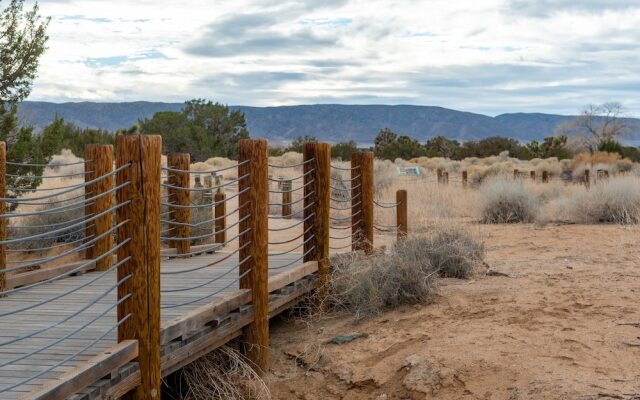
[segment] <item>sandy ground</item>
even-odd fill
[[[439,299],[432,305],[406,307],[355,325],[347,315],[328,316],[314,323],[281,319],[272,325],[272,373],[268,382],[275,399],[640,399],[640,349],[624,343],[640,343],[640,326],[623,325],[627,323],[640,323],[640,266],[639,229],[616,226],[548,225],[474,226],[487,243],[487,261],[493,269],[508,276],[487,276],[480,274],[468,281],[448,279],[441,282]],[[370,336],[340,346],[323,343],[338,334],[366,333]]]

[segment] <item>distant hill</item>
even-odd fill
[[[352,140],[365,144],[372,143],[375,135],[382,127],[388,127],[398,133],[407,134],[422,141],[437,135],[442,135],[463,141],[480,139],[496,135],[511,137],[521,141],[538,140],[553,134],[556,124],[575,117],[549,114],[531,113],[502,114],[495,117],[431,106],[393,105],[349,105],[324,104],[272,107],[231,106],[245,113],[251,136],[286,141],[302,135],[312,135],[322,140],[333,142]],[[123,103],[100,103],[92,102],[70,103],[55,103],[26,101],[19,106],[19,116],[22,123],[34,125],[39,131],[57,114],[79,126],[113,130],[130,127],[142,118],[150,117],[157,111],[178,111],[183,107],[182,103],[131,102]],[[640,119],[629,119],[635,131],[628,141],[633,142],[635,137],[640,137]]]

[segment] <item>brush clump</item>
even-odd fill
[[[405,304],[423,304],[432,302],[436,292],[438,271],[432,264],[428,255],[426,243],[428,239],[415,237],[406,239],[396,243],[389,253],[367,256],[360,254],[353,254],[337,256],[332,260],[333,270],[329,285],[329,290],[333,304],[353,312],[357,320],[381,314],[386,310],[393,309]]]
[[[588,190],[577,191],[573,196],[564,199],[565,212],[569,215],[570,220],[580,223],[602,223],[635,224],[640,222],[640,183],[636,178],[626,177],[601,182],[593,186]]]
[[[441,277],[456,278],[465,279],[470,277],[476,267],[482,263],[485,256],[485,250],[484,243],[478,240],[467,230],[461,227],[453,225],[438,227],[430,238],[422,243],[425,247],[428,256],[432,265],[438,270]]]
[[[516,180],[503,177],[499,177],[488,182],[480,188],[482,194],[480,206],[481,213],[481,222],[490,224],[501,223],[515,223],[532,222],[536,219],[540,206],[538,199],[532,189],[530,185],[520,180]]]

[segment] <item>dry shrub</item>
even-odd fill
[[[397,171],[396,165],[392,162],[388,160],[382,160],[374,159],[374,191],[378,191],[383,190],[391,186],[396,181],[398,176]]]
[[[520,180],[515,180],[502,177],[490,181],[481,187],[482,198],[480,206],[481,214],[481,222],[486,223],[509,223],[530,222],[534,221],[540,208],[540,204],[533,191],[530,185]]]
[[[575,191],[571,197],[564,198],[562,203],[566,214],[572,222],[585,223],[605,223],[634,224],[640,222],[640,183],[636,177],[625,177],[602,181],[592,186],[590,190]]]
[[[427,253],[427,239],[423,238],[411,237],[396,243],[389,253],[366,256],[359,254],[343,255],[332,259],[333,270],[329,285],[332,303],[338,307],[342,307],[352,312],[357,320],[371,316],[379,315],[386,310],[393,309],[405,304],[419,304],[428,303],[433,300],[436,290],[437,269],[433,266]]]
[[[444,224],[437,227],[432,235],[423,243],[426,247],[425,250],[432,264],[439,272],[440,276],[454,278],[468,278],[477,266],[482,263],[485,255],[485,251],[484,244],[478,240],[467,230],[459,226]]]
[[[231,179],[235,179],[238,177],[238,173],[237,168],[232,168],[237,165],[237,161],[226,158],[220,157],[214,157],[210,158],[203,162],[198,162],[190,165],[190,169],[193,171],[205,172],[206,171],[212,171],[224,169],[224,170],[217,173],[217,175],[222,175],[224,179],[228,180]],[[203,179],[206,174],[203,173]],[[193,180],[193,173],[192,178]]]
[[[303,162],[303,154],[295,152],[287,152],[280,156],[273,156],[269,157],[269,163],[273,165],[286,166],[295,165],[299,164]]]
[[[188,388],[184,400],[255,400],[270,399],[271,395],[266,384],[252,368],[249,361],[237,351],[228,346],[223,346],[191,363],[183,369],[183,376]]]
[[[620,154],[616,153],[600,152],[592,153],[580,153],[575,155],[573,159],[574,161],[574,165],[585,164],[595,165],[596,164],[614,164],[620,160],[621,158]]]

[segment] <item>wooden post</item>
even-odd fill
[[[584,174],[584,184],[586,188],[586,189],[590,189],[590,171],[589,169],[585,169]]]
[[[397,233],[397,241],[407,236],[408,232],[408,198],[406,190],[398,190],[396,193],[396,201],[397,205],[396,207]]]
[[[6,142],[0,142],[0,198],[6,198]],[[6,227],[7,229],[7,218],[0,217],[0,241],[5,241],[7,238]],[[2,244],[0,247],[0,271],[6,270],[6,245]],[[0,291],[4,291],[6,288],[6,277],[4,272],[0,272]],[[7,211],[6,201],[0,201],[0,214],[5,214]],[[4,297],[2,294],[0,297]]]
[[[291,191],[292,187],[292,182],[289,180],[282,182],[281,188],[282,192],[282,215],[286,220],[291,218],[292,209],[291,205],[292,199],[292,195]]]
[[[243,329],[243,339],[245,352],[257,373],[264,374],[268,369],[269,361],[268,280],[268,173],[267,144],[266,140],[252,140],[244,139],[239,141],[238,152],[239,159],[238,176],[249,175],[239,181],[239,203],[240,207],[239,216],[241,222],[239,226],[240,232],[249,231],[239,237],[239,243],[240,249],[239,258],[243,262],[240,267],[240,289],[250,289],[252,293],[252,303],[254,314],[254,320]]]
[[[443,179],[444,179],[444,183],[447,184],[448,184],[449,180],[449,172],[444,172]]]
[[[443,179],[443,171],[441,169],[437,169],[437,180],[438,184],[442,183]]]
[[[514,169],[513,172],[513,178],[514,180],[518,179],[519,171],[518,169]]]
[[[113,145],[87,144],[84,149],[85,163],[85,181],[91,181],[109,174],[113,171]],[[93,259],[99,257],[111,249],[113,245],[113,235],[106,233],[113,227],[113,213],[108,213],[91,222],[86,228],[86,239],[89,241],[101,235],[104,235],[85,250],[85,259]],[[114,177],[109,176],[87,187],[85,198],[96,198],[85,206],[85,215],[97,215],[106,211],[113,207],[113,194],[107,194],[113,187]],[[104,257],[96,261],[95,267],[99,272],[109,269],[113,264],[113,257]]]
[[[369,152],[357,152],[352,154],[351,162],[352,196],[352,228],[353,240],[352,251],[363,250],[367,253],[371,253],[373,249],[373,157],[373,153]]]
[[[170,220],[181,224],[182,225],[170,225],[170,236],[183,239],[190,237],[190,227],[182,224],[190,224],[190,209],[186,207],[190,206],[190,174],[187,172],[179,172],[168,170],[169,185],[179,187],[184,189],[169,188],[169,192],[172,203],[182,207],[170,207]],[[186,153],[173,153],[167,155],[167,165],[171,168],[183,171],[189,171],[190,165],[190,154]],[[176,254],[184,254],[190,252],[190,240],[176,240],[171,242],[171,246],[176,248]]]
[[[118,287],[118,300],[131,295],[131,297],[119,304],[117,309],[118,321],[125,319],[118,328],[118,341],[137,340],[139,345],[140,385],[123,398],[138,400],[160,399],[160,210],[160,173],[162,141],[160,136],[118,135],[116,139],[116,167],[128,166],[117,173],[116,180],[118,185],[130,183],[116,191],[116,204],[123,204],[116,212],[117,224],[124,223],[117,231],[117,242],[122,245],[117,252],[119,262],[129,258],[119,266],[117,273],[118,282],[124,280]]]
[[[609,178],[609,172],[608,170],[604,170],[604,178],[607,179]]]
[[[215,193],[213,198],[214,206],[214,221],[215,243],[225,243],[227,238],[226,231],[226,195],[219,186]]]
[[[531,170],[530,173],[530,178],[535,184],[536,178],[536,172],[535,170]]]
[[[195,202],[199,204],[201,202],[202,202],[206,194],[206,192],[201,190],[196,190],[193,194],[195,198]],[[204,187],[202,184],[201,176],[197,173],[194,177],[194,189],[203,189]]]
[[[306,142],[303,146],[304,174],[305,172],[304,183],[305,208],[304,237],[305,242],[304,249],[304,262],[314,260],[318,262],[319,293],[319,299],[324,299],[328,286],[329,261],[330,203],[331,149],[329,143]]]
[[[548,171],[544,170],[542,173],[542,182],[544,183],[548,183],[549,181],[549,175]]]
[[[465,171],[462,171],[462,184],[464,188],[466,188],[468,184],[468,173],[465,169]]]

